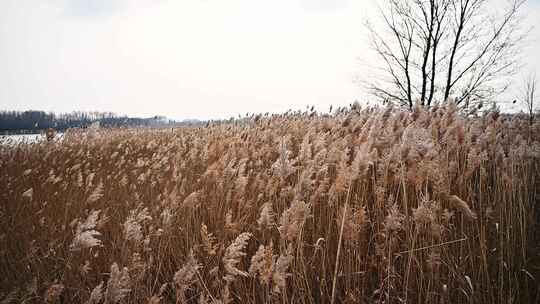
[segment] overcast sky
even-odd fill
[[[190,118],[224,118],[247,112],[281,112],[314,104],[318,110],[327,110],[330,105],[345,105],[357,99],[366,100],[355,79],[364,72],[362,61],[372,61],[367,55],[367,43],[363,28],[364,21],[374,14],[370,1],[348,0],[0,0],[0,110],[23,110],[32,109],[60,112],[79,110],[111,111],[121,114],[149,116],[158,114],[177,119]],[[540,71],[540,29],[534,28],[524,55],[528,69]],[[528,24],[540,23],[540,0],[531,0],[527,6]]]

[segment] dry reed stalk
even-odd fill
[[[247,245],[247,243],[251,237],[251,233],[244,232],[239,235],[226,249],[223,259],[222,258],[226,274],[224,278],[226,281],[230,282],[234,281],[236,276],[248,276],[248,273],[237,268],[237,266],[240,262],[240,259],[246,255],[244,251]]]
[[[255,122],[249,118],[173,130],[145,129],[110,129],[95,136],[69,131],[60,142],[0,146],[0,270],[0,302],[22,302],[29,299],[73,303],[197,301],[204,303],[261,302],[367,302],[382,300],[388,302],[459,303],[468,301],[481,304],[510,302],[535,303],[540,292],[532,278],[539,278],[537,206],[540,175],[540,121],[531,124],[521,116],[495,113],[462,116],[455,106],[441,105],[428,110],[417,107],[411,112],[395,108],[360,107],[353,105],[327,113],[292,111],[279,115],[260,115]],[[175,275],[189,260],[177,253],[191,251],[201,262],[191,263],[196,275],[179,275],[180,288],[175,288]],[[46,290],[58,281],[66,288]]]
[[[472,211],[467,203],[455,195],[452,195],[448,197],[448,199],[451,204],[456,210],[461,212],[468,220],[474,220],[477,218],[476,214]]]
[[[347,193],[347,198],[345,202],[345,204],[343,208],[343,212],[339,235],[337,252],[336,254],[336,258],[333,278],[332,285],[331,304],[333,304],[335,300],[335,295],[337,283],[339,264],[339,260],[341,252],[343,234],[345,225],[347,212],[347,208],[349,203],[349,199],[350,191],[351,187],[349,186]]]

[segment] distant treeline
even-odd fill
[[[168,120],[162,116],[156,116],[149,118],[136,118],[124,116],[119,116],[113,113],[107,112],[75,112],[64,114],[47,113],[43,111],[0,111],[0,132],[7,132],[11,133],[20,132],[37,132],[44,129],[53,128],[60,131],[70,128],[85,128],[95,122],[99,122],[101,127],[125,127],[148,126],[153,126],[174,125],[176,122]]]

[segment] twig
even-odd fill
[[[395,255],[397,255],[405,253],[409,253],[423,250],[441,246],[459,242],[467,240],[467,238],[463,238],[461,239],[455,240],[429,246],[413,249],[395,253]]]

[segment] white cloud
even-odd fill
[[[318,11],[322,11],[346,9],[347,8],[349,4],[349,0],[300,0],[301,6],[306,9],[311,10]]]
[[[75,16],[79,17],[84,16],[97,16],[113,14],[116,10],[121,9],[120,4],[121,1],[115,0],[70,0],[66,2],[66,14]]]

